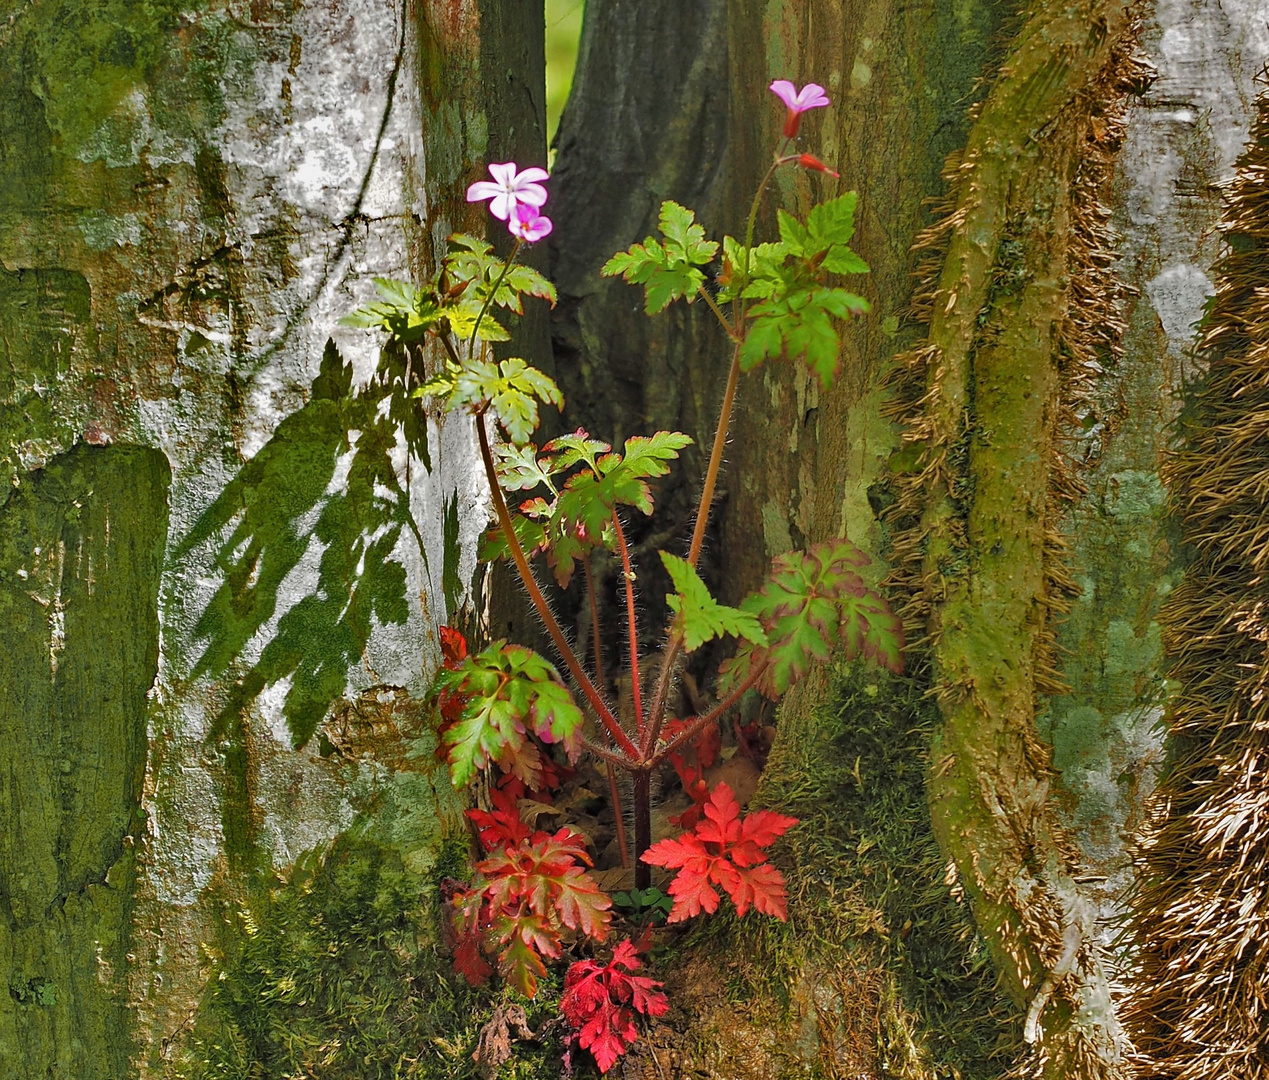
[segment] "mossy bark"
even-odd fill
[[[370,276],[411,277],[431,270],[451,230],[482,231],[485,215],[462,196],[490,158],[543,161],[540,4],[263,0],[51,2],[16,7],[0,29],[0,465],[7,497],[0,512],[0,600],[6,607],[0,695],[0,965],[0,1075],[114,1079],[179,1072],[193,1030],[210,1031],[197,1009],[208,973],[241,951],[246,904],[351,827],[422,890],[465,836],[459,800],[436,763],[418,698],[439,655],[434,627],[470,606],[484,507],[470,423],[429,418],[409,453],[359,408],[353,386],[378,360],[373,336],[337,328],[338,318],[371,296]]]

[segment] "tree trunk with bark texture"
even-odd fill
[[[987,5],[846,5],[835,0],[679,5],[590,0],[575,87],[560,130],[554,270],[563,301],[555,316],[556,344],[578,356],[570,420],[603,437],[672,426],[701,437],[711,422],[727,359],[703,309],[643,322],[633,294],[596,276],[604,256],[649,232],[661,198],[692,205],[714,232],[736,232],[783,115],[765,90],[773,77],[824,84],[835,104],[804,119],[805,142],[860,192],[857,246],[870,265],[874,317],[848,331],[841,379],[828,394],[796,367],[772,365],[742,383],[709,567],[729,600],[756,586],[773,554],[844,533],[896,568],[894,582],[914,621],[916,685],[933,690],[939,713],[920,748],[923,711],[908,687],[857,674],[814,678],[787,699],[760,798],[815,823],[817,840],[790,839],[794,935],[735,930],[722,954],[758,985],[754,968],[787,966],[779,982],[807,1036],[791,1054],[773,1047],[781,1025],[757,1003],[711,1009],[710,981],[698,966],[698,1063],[720,1075],[766,1075],[815,1057],[834,1075],[883,1066],[847,1035],[869,1026],[893,1075],[931,1075],[948,1066],[986,1077],[1007,1068],[1054,1076],[1132,1075],[1134,1068],[1109,992],[1128,975],[1106,928],[1132,880],[1126,839],[1140,823],[1163,754],[1158,726],[1166,694],[1159,606],[1184,568],[1158,467],[1217,254],[1218,191],[1248,135],[1256,72],[1269,54],[1261,10],[1165,0],[1128,16],[1114,5],[1041,4],[1009,12]],[[880,873],[916,892],[939,889],[944,864],[952,894],[963,897],[1011,1005],[963,982],[933,993],[921,917],[870,882]],[[911,860],[865,832],[884,793],[868,783],[868,730],[927,755],[929,808],[943,863],[914,825]],[[957,1043],[948,992],[1012,1018],[996,1056]],[[823,177],[785,171],[777,195],[800,208],[837,190]],[[824,889],[861,904],[854,936],[825,914]],[[681,511],[667,510],[651,531],[682,527]],[[897,765],[878,751],[879,786]],[[614,378],[629,392],[596,401]],[[689,131],[696,157],[675,149]],[[981,964],[974,945],[955,963]],[[690,489],[663,505],[690,505]]]
[[[344,1046],[368,1071],[420,1032],[406,976],[434,930],[437,877],[467,860],[461,805],[432,758],[418,697],[439,657],[435,625],[470,615],[476,541],[487,516],[473,430],[465,419],[429,417],[412,445],[360,405],[355,387],[375,369],[375,341],[335,323],[371,295],[370,276],[409,277],[429,272],[450,232],[485,227],[462,193],[489,160],[543,161],[542,20],[531,4],[274,0],[41,1],[8,5],[0,34],[0,464],[7,494],[0,509],[0,1044],[0,1077],[96,1080],[197,1074],[199,1061],[281,1075],[301,1070],[306,1047]],[[320,923],[330,934],[307,953],[287,933]],[[324,990],[291,993],[307,976]]]

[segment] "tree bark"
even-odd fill
[[[350,873],[373,893],[408,880],[392,932],[432,935],[439,861],[466,855],[461,804],[433,760],[418,700],[439,657],[436,624],[471,616],[476,542],[488,514],[470,422],[431,416],[408,443],[359,408],[355,385],[375,370],[376,342],[335,323],[374,292],[368,279],[429,274],[451,231],[482,232],[484,216],[462,193],[489,160],[544,161],[541,8],[530,4],[268,0],[49,2],[16,5],[0,32],[0,467],[8,494],[0,511],[0,813],[0,1078],[171,1076],[197,1047],[241,1046],[244,1015],[216,1010],[206,979],[229,1001],[287,904],[351,902]],[[336,1031],[347,1017],[311,1015]]]
[[[1013,1003],[1020,1069],[1053,1076],[1130,1075],[1129,1046],[1110,1007],[1110,986],[1124,979],[1103,949],[1131,879],[1126,836],[1141,822],[1161,756],[1157,724],[1165,695],[1158,605],[1183,569],[1174,526],[1167,518],[1156,461],[1175,410],[1192,324],[1199,316],[1216,252],[1211,229],[1218,212],[1215,188],[1246,138],[1262,36],[1245,14],[1168,1],[1145,9],[1137,28],[1109,7],[1039,4],[1004,22],[990,7],[846,5],[825,0],[726,9],[728,100],[655,77],[633,127],[633,162],[602,119],[609,94],[638,103],[641,90],[604,82],[614,57],[697,55],[719,38],[681,27],[668,46],[645,23],[654,13],[596,0],[588,5],[584,52],[563,127],[557,173],[587,177],[585,209],[563,214],[558,251],[583,251],[608,222],[630,222],[624,233],[598,245],[589,265],[556,255],[564,304],[555,323],[556,341],[584,348],[579,365],[624,379],[652,351],[656,370],[615,405],[609,401],[582,414],[599,435],[672,424],[695,434],[719,393],[725,350],[687,331],[707,312],[685,313],[639,328],[633,300],[594,276],[603,257],[649,231],[656,202],[671,196],[698,210],[715,231],[735,230],[747,198],[737,196],[759,179],[780,111],[763,98],[771,78],[827,86],[835,105],[804,121],[806,143],[860,191],[858,249],[871,266],[875,317],[850,328],[839,385],[826,395],[796,367],[773,365],[744,382],[724,481],[717,546],[707,554],[729,600],[755,586],[779,551],[843,533],[894,562],[915,619],[917,682],[936,692],[941,721],[930,744],[930,812],[955,893],[964,892]],[[808,792],[866,784],[840,754],[840,725],[860,700],[853,679],[815,679],[791,694],[760,796],[787,811],[822,821]],[[847,1068],[841,1025],[872,1023],[892,1067],[902,1048],[883,1008],[861,1019],[839,995],[837,1022],[825,1022],[834,960],[860,945],[800,951],[802,970],[782,984],[820,1031],[818,1053]],[[726,145],[697,201],[687,179],[664,183],[659,145],[647,133],[710,129],[725,116]],[[764,1028],[699,1007],[700,1024],[719,1038],[702,1059],[711,1070],[739,1069],[744,1055],[719,1048],[729,1037],[739,1046]],[[791,843],[792,881],[823,882],[824,842]],[[914,1076],[956,1059],[924,1030],[906,1056]],[[897,907],[880,914],[889,944],[867,954],[898,971],[903,922]],[[804,211],[823,178],[786,173],[779,197]],[[875,856],[841,850],[842,888],[875,871]],[[711,370],[665,409],[666,371]],[[904,403],[887,387],[915,358],[919,389]],[[1156,81],[1124,55],[1134,36]],[[906,439],[883,418],[883,402],[910,424]],[[800,910],[812,937],[824,930],[810,900]],[[667,514],[653,529],[667,535],[678,522]],[[913,297],[913,270],[931,285]]]

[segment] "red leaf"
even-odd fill
[[[467,656],[468,650],[465,636],[457,629],[447,626],[440,626],[439,631],[444,668],[451,670],[456,670]]]
[[[627,939],[616,945],[611,962],[605,965],[593,960],[579,961],[570,966],[565,979],[565,989],[560,1005],[562,1013],[577,1032],[580,1045],[591,1052],[601,1072],[606,1072],[635,1040],[637,1033],[634,1023],[634,1013],[661,1017],[668,1009],[668,1001],[660,989],[662,984],[647,977],[629,974],[641,966],[634,945]]]
[[[683,921],[703,911],[714,913],[720,900],[716,886],[724,890],[735,904],[738,916],[744,916],[751,906],[760,912],[787,920],[786,896],[782,874],[767,862],[765,849],[798,821],[769,811],[757,811],[742,819],[733,793],[725,783],[718,784],[703,810],[706,819],[677,839],[662,840],[642,855],[644,862],[680,871],[667,890],[675,901],[667,923]]]
[[[479,942],[455,951],[455,963],[460,971],[478,972],[481,953],[500,948],[499,965],[502,974],[526,995],[532,997],[545,968],[541,957],[558,958],[564,930],[575,930],[599,942],[608,934],[611,901],[579,864],[590,865],[583,838],[564,827],[551,836],[540,831],[510,844],[505,835],[523,824],[516,815],[510,822],[515,796],[510,790],[494,790],[495,814],[472,810],[469,815],[482,826],[482,843],[487,831],[504,843],[475,867],[485,879],[483,885],[453,902],[458,933],[477,937]]]
[[[510,788],[496,788],[490,793],[494,809],[490,812],[474,809],[466,811],[466,816],[480,827],[480,840],[486,852],[491,852],[501,847],[506,848],[515,847],[532,836],[532,829],[521,820],[518,809],[518,799]]]

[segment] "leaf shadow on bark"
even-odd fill
[[[188,565],[197,550],[211,544],[211,562],[220,581],[194,627],[204,649],[189,671],[189,681],[236,671],[233,690],[213,726],[213,741],[231,731],[237,717],[267,688],[289,678],[282,709],[295,748],[306,744],[334,701],[345,692],[349,669],[360,662],[375,625],[403,625],[408,617],[406,569],[393,555],[406,532],[424,549],[394,462],[402,431],[405,451],[428,466],[425,428],[403,413],[404,394],[394,393],[393,383],[411,379],[406,365],[397,378],[390,360],[370,387],[354,388],[351,367],[329,341],[307,404],[283,420],[265,446],[243,466],[176,548],[176,557]],[[286,607],[293,574],[311,573],[316,555],[316,586]]]

